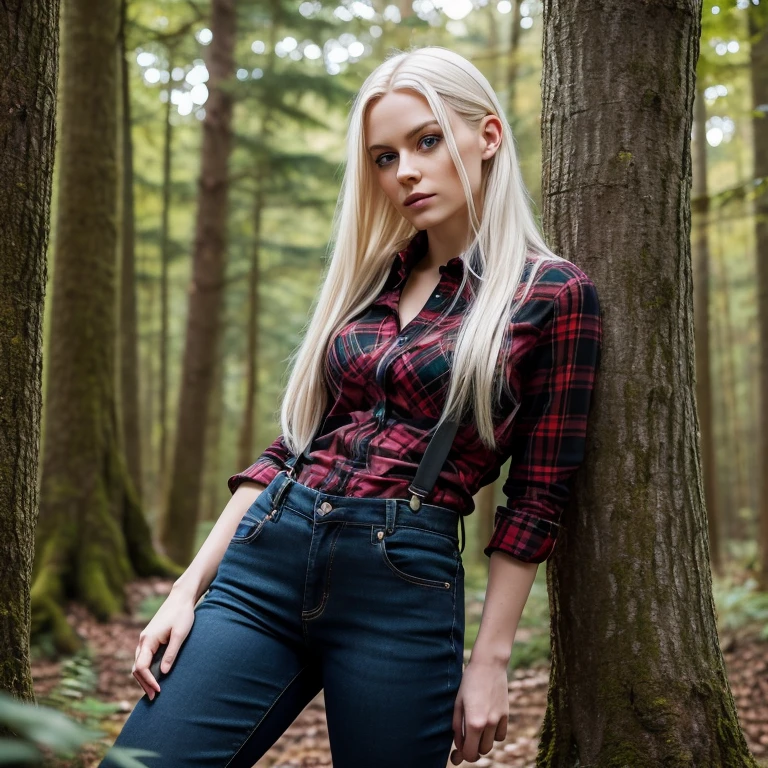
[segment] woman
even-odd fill
[[[427,47],[391,56],[365,80],[350,113],[346,170],[334,227],[334,249],[316,306],[294,360],[281,409],[282,434],[250,468],[228,480],[233,496],[196,557],[140,637],[133,673],[145,692],[114,744],[162,753],[143,760],[150,766],[251,768],[322,688],[334,768],[443,768],[450,761],[475,761],[506,736],[508,715],[507,665],[518,621],[539,564],[550,555],[575,472],[583,461],[587,418],[600,355],[601,323],[596,287],[581,269],[550,252],[538,232],[523,185],[510,129],[490,84],[470,62],[445,48]],[[463,516],[474,510],[472,495],[499,476],[502,464],[511,457],[510,470],[486,554],[490,559],[488,587],[479,634],[464,670]],[[162,658],[157,680],[148,667]]]

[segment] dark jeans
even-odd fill
[[[464,570],[458,546],[458,514],[445,508],[426,504],[414,513],[405,499],[354,498],[324,494],[300,484],[281,471],[244,514],[204,599],[195,607],[195,621],[168,675],[160,675],[161,692],[151,701],[145,693],[137,703],[114,745],[157,751],[161,757],[140,759],[151,768],[250,768],[269,749],[319,691],[323,688],[333,768],[446,768],[453,738],[452,713],[462,674],[464,626]],[[101,767],[115,766],[107,754]],[[267,518],[277,497],[277,513]],[[276,492],[288,482],[281,499]]]

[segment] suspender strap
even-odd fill
[[[428,444],[413,481],[408,489],[412,494],[410,505],[414,511],[418,511],[424,498],[432,491],[452,446],[459,425],[457,421],[445,420],[438,428]]]

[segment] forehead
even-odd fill
[[[435,117],[429,105],[424,97],[411,91],[392,91],[379,98],[369,106],[366,115],[366,131],[369,137],[373,137],[374,133],[379,134],[395,132],[404,132],[417,125]]]

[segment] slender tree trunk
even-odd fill
[[[255,407],[258,390],[257,386],[259,351],[259,329],[260,307],[259,285],[261,280],[260,273],[261,228],[264,193],[260,182],[255,195],[253,216],[254,228],[254,239],[252,248],[249,281],[249,294],[246,363],[246,381],[245,404],[241,424],[238,459],[238,466],[248,466],[253,460],[253,452]]]
[[[518,119],[514,108],[516,84],[518,75],[520,31],[520,0],[511,0],[510,39],[509,43],[506,97],[505,109],[514,131]]]
[[[23,700],[34,701],[29,652],[30,598],[35,527],[38,511],[38,467],[42,394],[43,309],[47,274],[46,251],[49,237],[56,126],[59,32],[59,0],[48,0],[35,4],[16,2],[5,6],[0,32],[0,159],[0,308],[0,393],[0,531],[0,633],[0,688]],[[0,736],[10,735],[4,725],[0,725]]]
[[[755,200],[755,226],[759,324],[760,332],[760,382],[761,406],[759,420],[760,425],[759,472],[760,491],[759,496],[759,554],[761,569],[760,581],[763,590],[768,590],[768,470],[768,367],[768,194],[764,190]],[[752,100],[754,110],[768,103],[768,33],[766,29],[768,13],[763,5],[748,8],[748,25],[750,37],[752,41],[750,57]],[[764,111],[753,118],[754,178],[768,179],[768,112]]]
[[[720,323],[723,333],[723,342],[721,346],[723,359],[723,370],[722,385],[725,428],[727,436],[726,440],[729,460],[729,468],[728,475],[732,489],[727,496],[728,506],[723,509],[730,509],[729,517],[721,516],[724,526],[723,537],[725,541],[741,535],[742,524],[741,511],[751,505],[748,496],[748,481],[744,447],[746,438],[738,406],[736,391],[737,377],[735,355],[737,341],[732,320],[731,301],[731,289],[729,276],[719,236],[715,239],[716,247],[712,248],[713,264],[716,270],[716,282],[721,288],[723,306]],[[720,226],[718,215],[715,232],[719,232]]]
[[[695,137],[692,168],[693,188],[692,204],[694,240],[693,244],[694,310],[696,377],[696,398],[701,434],[702,467],[709,534],[709,545],[712,567],[716,573],[722,573],[722,568],[717,481],[717,465],[715,453],[710,330],[712,325],[710,292],[709,225],[709,202],[707,178],[706,108],[703,83],[697,82],[693,108]]]
[[[696,766],[756,766],[741,731],[719,644],[713,600],[694,383],[694,348],[690,238],[690,144],[701,7],[691,0],[621,4],[544,0],[543,149],[542,199],[546,238],[556,252],[580,265],[598,286],[604,319],[604,344],[588,438],[586,465],[577,477],[554,554],[547,562],[553,644],[551,681],[537,764],[541,766]]]
[[[115,612],[126,608],[123,587],[134,575],[175,574],[178,569],[156,557],[119,441],[119,424],[115,394],[117,327],[116,277],[117,237],[117,44],[120,19],[120,0],[66,0],[63,7],[60,146],[50,350],[47,368],[46,412],[41,485],[41,498],[32,587],[32,632],[50,628],[56,648],[67,653],[81,646],[81,641],[67,622],[63,609],[67,599],[80,599],[99,619],[106,620]],[[85,104],[96,104],[99,108],[83,109]]]
[[[159,359],[159,450],[156,507],[161,516],[168,487],[168,458],[169,450],[168,397],[169,385],[168,381],[169,289],[168,275],[170,259],[169,221],[171,201],[173,127],[171,121],[173,83],[169,82],[167,93],[163,155],[162,202],[161,223],[160,328]],[[173,69],[173,54],[169,52],[169,72]]]
[[[120,255],[120,317],[119,340],[120,409],[127,467],[140,501],[142,480],[139,392],[139,365],[136,296],[134,204],[133,185],[133,151],[131,131],[132,126],[129,81],[130,77],[126,46],[127,0],[122,0],[119,46],[121,109],[121,123],[120,138],[122,158],[121,178]]]
[[[202,158],[192,276],[174,454],[168,499],[161,522],[160,538],[167,553],[178,563],[186,566],[192,558],[205,457],[206,425],[213,370],[219,343],[225,274],[228,189],[227,177],[231,140],[232,98],[224,84],[234,75],[234,49],[236,34],[236,16],[234,0],[213,0],[211,23],[213,39],[208,48],[209,94],[203,126]]]

